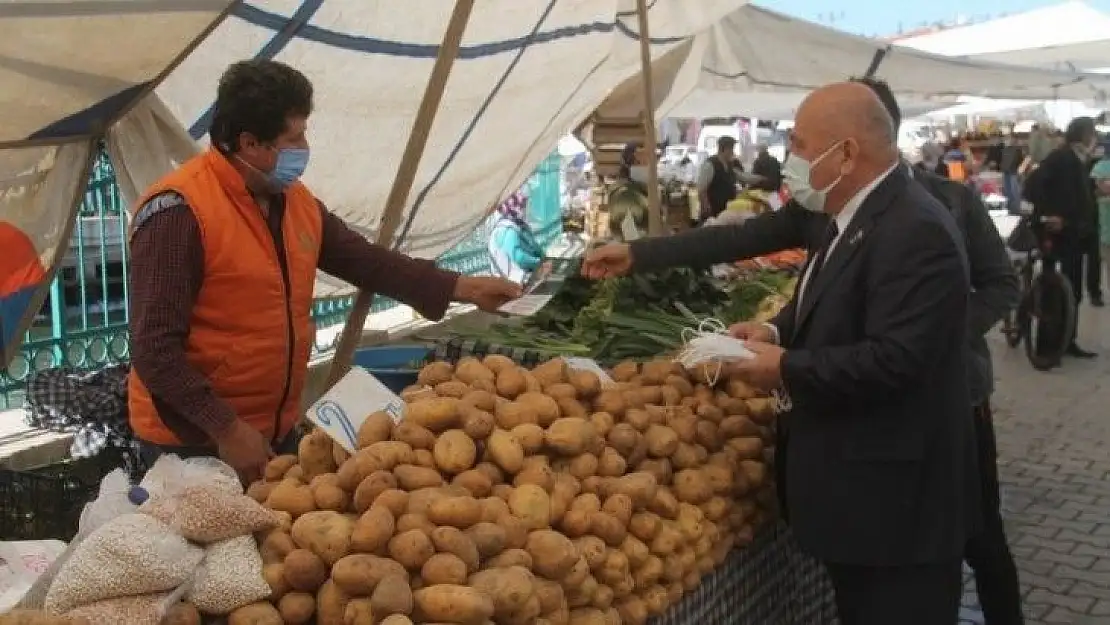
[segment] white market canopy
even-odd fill
[[[906,116],[949,105],[960,95],[1020,99],[1069,98],[1088,101],[1105,101],[1110,91],[1110,76],[1031,68],[940,56],[838,31],[748,4],[739,8],[653,64],[658,116],[699,117],[742,114],[779,119],[787,109],[792,111],[808,91],[821,85],[874,71],[875,76],[886,79],[908,109]],[[642,108],[638,99],[640,78],[634,77],[619,87],[598,112],[599,118],[635,117]]]
[[[952,28],[898,40],[897,44],[928,52],[950,56],[965,56],[972,59],[1065,70],[1093,70],[1110,66],[1110,16],[1093,8],[1084,2],[1076,0],[1041,8],[988,21]]]

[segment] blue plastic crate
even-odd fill
[[[421,345],[412,345],[408,346],[389,346],[365,348],[355,351],[352,364],[363,368],[394,392],[399,394],[403,389],[416,383],[419,370],[432,352],[432,348]]]

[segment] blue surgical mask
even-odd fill
[[[307,168],[309,162],[310,150],[306,148],[281,148],[278,152],[278,156],[274,169],[267,176],[275,186],[284,189],[301,178]]]
[[[826,187],[819,190],[812,187],[810,179],[812,169],[842,144],[839,141],[811,162],[793,152],[789,155],[783,167],[783,178],[792,199],[804,208],[812,212],[823,212],[827,195],[843,178],[843,173]]]

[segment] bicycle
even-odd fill
[[[1046,242],[1039,246],[1033,246],[1025,252],[1025,257],[1014,262],[1022,284],[1022,298],[1016,310],[1012,311],[1003,321],[1002,331],[1010,347],[1016,347],[1024,341],[1026,356],[1035,369],[1042,371],[1051,369],[1059,365],[1074,333],[1076,301],[1069,280],[1056,269],[1056,262],[1051,262],[1051,244]]]

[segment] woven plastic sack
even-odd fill
[[[135,513],[122,516],[108,522],[79,543],[59,570],[45,597],[44,610],[53,614],[63,614],[75,608],[106,599],[168,591],[190,580],[204,556],[203,549],[190,543],[164,523],[148,515]]]
[[[220,485],[197,485],[188,487],[178,492],[165,494],[152,498],[139,507],[139,511],[162,521],[191,541],[208,544],[272,528],[278,524],[278,518],[274,513],[246,495],[229,492]]]
[[[65,616],[77,622],[87,623],[87,625],[158,625],[168,609],[176,601],[173,597],[175,593],[156,593],[103,600],[71,610]]]
[[[263,563],[253,536],[247,535],[212,544],[207,547],[204,560],[198,569],[186,598],[202,612],[215,615],[225,615],[240,607],[265,599],[271,594],[271,588],[263,576]]]

